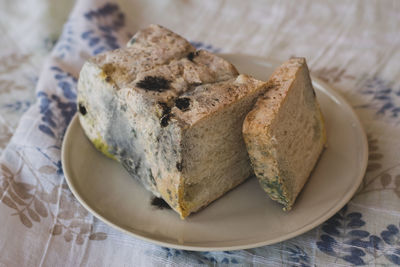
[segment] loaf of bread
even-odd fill
[[[205,206],[239,184],[253,174],[241,131],[244,119],[259,97],[266,90],[266,83],[245,75],[239,75],[234,66],[222,58],[202,50],[197,51],[190,43],[178,35],[158,25],[151,25],[136,34],[128,43],[127,47],[97,55],[86,62],[81,71],[78,84],[78,98],[79,118],[82,128],[94,146],[106,155],[120,162],[128,172],[156,196],[161,197],[183,218]]]
[[[282,204],[284,210],[290,210],[314,167],[326,143],[326,135],[323,118],[312,86],[308,68],[304,58],[292,58],[275,70],[268,82],[268,89],[264,95],[259,98],[255,106],[246,117],[243,127],[243,135],[253,168],[261,186],[272,199]]]

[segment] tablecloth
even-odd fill
[[[278,1],[148,0],[79,0],[75,1],[28,0],[26,1],[1,1],[0,6],[0,152],[0,266],[228,266],[389,266],[400,265],[400,118],[400,1]],[[216,52],[243,53],[283,61],[292,56],[305,56],[313,75],[325,81],[343,95],[356,110],[368,135],[369,147],[369,159],[367,171],[361,186],[351,201],[338,213],[320,226],[300,236],[277,244],[246,250],[214,252],[199,252],[171,249],[140,240],[117,231],[98,220],[77,202],[66,185],[60,159],[60,147],[67,125],[76,111],[76,83],[82,63],[93,55],[123,46],[133,33],[151,23],[163,25],[187,38],[197,47]]]

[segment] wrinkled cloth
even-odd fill
[[[0,8],[0,29],[2,34],[0,58],[0,266],[194,266],[198,265],[277,266],[387,266],[400,265],[400,118],[400,3],[396,1],[226,1],[166,1],[148,1],[124,0],[112,1],[78,0],[72,9],[72,1],[29,0],[23,4],[18,1],[2,1]],[[340,212],[318,227],[300,236],[277,244],[246,250],[218,252],[194,252],[163,247],[131,237],[104,224],[83,208],[72,195],[66,184],[61,163],[61,145],[66,128],[76,111],[76,85],[80,69],[85,60],[94,55],[123,46],[136,31],[152,23],[160,24],[184,36],[197,47],[215,52],[236,53],[255,55],[282,62],[292,56],[306,57],[312,74],[328,83],[346,98],[359,116],[368,135],[369,147],[369,159],[367,171],[362,184],[353,198]]]

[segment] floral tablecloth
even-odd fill
[[[79,0],[75,1],[27,0],[27,1],[0,1],[0,197],[0,266],[193,266],[197,265],[278,266],[389,266],[400,265],[400,17],[400,1],[264,1],[122,0]],[[322,225],[300,236],[278,244],[240,251],[210,252],[196,252],[171,249],[139,240],[110,228],[85,210],[74,198],[66,185],[60,159],[60,147],[66,127],[76,111],[76,81],[83,62],[91,56],[124,45],[134,32],[151,23],[161,24],[185,36],[197,47],[213,51],[251,54],[282,61],[292,56],[305,56],[313,73],[339,91],[351,104],[360,118],[368,135],[370,152],[367,172],[361,187],[351,201],[338,213]]]

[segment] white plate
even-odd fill
[[[366,168],[368,151],[366,136],[356,115],[343,98],[321,81],[313,78],[313,84],[325,118],[328,138],[328,147],[323,153],[311,177],[298,198],[293,210],[289,212],[283,212],[278,204],[270,200],[259,186],[255,177],[249,180],[199,212],[182,221],[173,210],[159,209],[151,205],[152,195],[133,179],[128,174],[119,164],[105,157],[92,146],[82,131],[77,116],[74,117],[66,133],[62,148],[62,163],[68,184],[75,197],[91,212],[102,221],[130,235],[164,246],[181,249],[202,251],[243,249],[276,243],[296,236],[314,228],[332,216],[346,204],[354,194],[362,180]],[[248,73],[259,79],[267,80],[275,67],[266,59],[242,55],[221,55],[236,65],[241,73]]]

